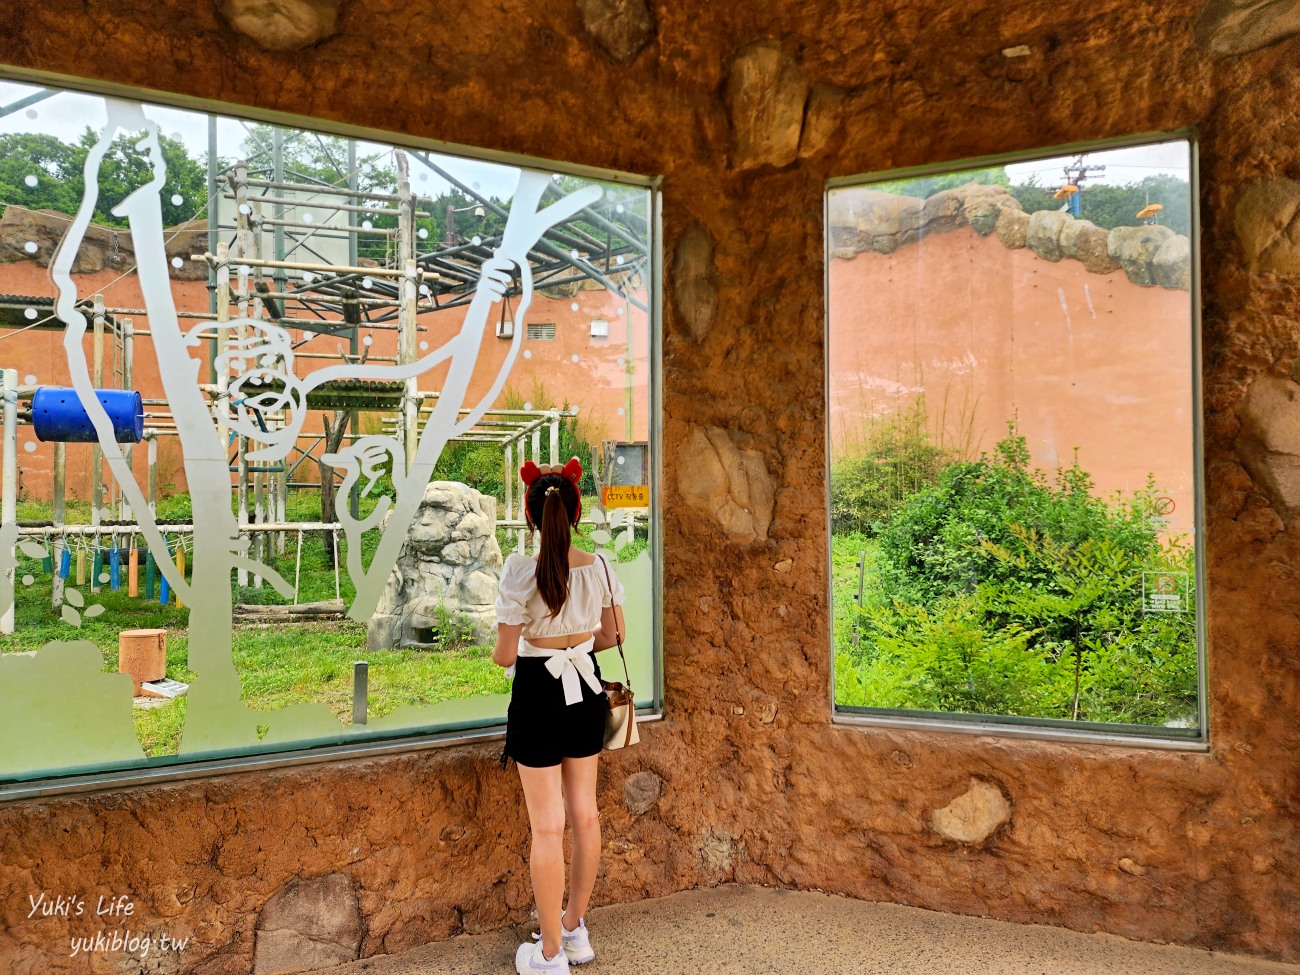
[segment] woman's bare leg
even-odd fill
[[[531,830],[531,845],[530,868],[545,957],[552,959],[561,948],[561,915],[563,908],[564,880],[564,864],[563,841],[565,818],[561,766],[535,768],[517,765],[524,791]]]
[[[573,830],[571,875],[567,908],[563,923],[567,930],[575,930],[587,911],[597,875],[601,850],[601,833],[596,797],[596,789],[599,754],[585,758],[577,759],[565,758],[562,762],[563,799],[569,822]]]

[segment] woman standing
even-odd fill
[[[571,547],[571,535],[582,514],[578,484],[583,471],[576,457],[561,468],[524,464],[526,520],[541,533],[537,559],[517,553],[506,558],[497,603],[498,637],[492,660],[515,671],[502,760],[515,759],[523,786],[532,837],[530,868],[541,932],[540,941],[522,944],[515,955],[517,973],[567,973],[570,965],[594,960],[584,918],[597,873],[601,842],[596,796],[597,766],[608,707],[594,653],[615,645],[622,630],[623,589],[605,559]],[[563,839],[566,818],[573,828],[572,863],[567,902],[565,898]]]

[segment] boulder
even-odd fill
[[[1275,43],[1287,37],[1300,33],[1300,0],[1207,0],[1197,23],[1197,40],[1202,48],[1214,57],[1228,57],[1250,52]]]
[[[368,624],[367,646],[373,650],[404,646],[431,646],[438,638],[437,631],[448,621],[472,626],[475,641],[490,644],[496,633],[495,601],[503,563],[495,532],[496,500],[458,482],[437,481],[429,483],[375,612]]]
[[[842,122],[842,104],[846,93],[842,89],[822,84],[817,84],[812,87],[808,100],[799,148],[799,158],[815,157],[831,146]]]
[[[221,10],[227,21],[234,30],[248,37],[260,48],[270,51],[293,51],[314,45],[334,35],[338,31],[341,0],[226,0]]]
[[[1300,511],[1300,383],[1274,376],[1265,376],[1255,381],[1249,388],[1238,412],[1241,423],[1241,433],[1237,441],[1237,448],[1244,464],[1261,492],[1267,495],[1280,510],[1289,515]]]
[[[651,42],[655,32],[654,20],[646,0],[576,0],[585,29],[614,60],[620,63],[630,63]]]
[[[1083,263],[1089,272],[1104,274],[1116,270],[1119,265],[1109,256],[1108,245],[1109,232],[1087,220],[1075,219],[1068,222],[1062,227],[1059,242],[1060,249],[1064,257],[1072,258]]]
[[[1124,270],[1131,282],[1144,287],[1156,285],[1156,275],[1154,267],[1154,259],[1161,246],[1174,234],[1168,227],[1157,225],[1135,227],[1116,227],[1109,232],[1108,253]]]
[[[1014,210],[1007,208],[1000,209],[995,226],[995,230],[1003,245],[1012,249],[1022,248],[1026,246],[1030,216],[1022,210]]]
[[[970,226],[983,236],[993,233],[1003,210],[1021,212],[1023,208],[1020,203],[1005,187],[971,183],[959,188],[955,192],[962,195],[964,215]]]
[[[1300,180],[1272,179],[1249,184],[1239,195],[1234,212],[1235,229],[1252,270],[1288,278],[1300,277]]]
[[[1190,241],[1186,236],[1175,234],[1164,241],[1156,252],[1152,262],[1154,274],[1158,284],[1169,289],[1189,290],[1191,282],[1191,250]]]
[[[940,835],[949,840],[970,845],[978,845],[988,839],[997,829],[1011,818],[1012,806],[998,786],[981,778],[971,778],[968,790],[944,807],[934,811],[931,817],[931,826]]]
[[[710,518],[732,542],[743,544],[766,540],[774,512],[775,492],[773,481],[760,452],[739,447],[731,433],[721,428],[694,426],[680,447],[677,464],[677,486],[687,505]]]
[[[262,909],[256,924],[252,975],[284,975],[340,965],[359,958],[362,924],[358,900],[351,880],[343,874],[334,874],[292,881],[270,899]]]
[[[1026,246],[1041,258],[1054,262],[1059,261],[1063,255],[1060,240],[1064,227],[1074,219],[1070,215],[1057,211],[1038,211],[1030,216],[1026,236]]]
[[[703,341],[708,335],[717,306],[712,238],[699,222],[693,222],[678,241],[675,249],[672,277],[672,287],[676,308],[693,338],[698,342]]]
[[[870,251],[888,254],[905,245],[915,243],[920,239],[922,205],[919,199],[876,190],[852,188],[832,192],[829,220],[833,248],[851,248],[857,252]]]
[[[741,170],[767,165],[782,167],[791,164],[797,157],[811,85],[790,55],[775,39],[763,38],[748,45],[738,52],[732,64],[726,91],[726,100],[734,141],[734,165]]]
[[[635,773],[627,779],[624,785],[624,803],[629,813],[634,816],[639,816],[649,811],[661,798],[663,787],[663,781],[656,773],[647,770]]]

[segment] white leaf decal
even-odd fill
[[[602,529],[598,529],[591,532],[590,538],[595,544],[603,546],[609,543],[611,536],[609,532]]]
[[[62,609],[61,613],[63,620],[71,626],[78,627],[81,625],[81,616],[76,610],[69,606],[65,605]]]
[[[41,545],[37,543],[29,541],[24,541],[19,543],[19,547],[24,554],[31,558],[43,560],[47,555],[46,549]]]
[[[84,614],[86,618],[93,618],[99,616],[105,611],[105,607],[99,604],[95,604],[86,609]]]
[[[84,606],[84,598],[78,590],[71,588],[65,589],[65,599],[74,606],[79,608]]]

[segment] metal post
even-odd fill
[[[352,723],[363,725],[367,723],[368,696],[368,663],[364,661],[356,661],[354,665],[354,684],[352,710]]]
[[[56,441],[53,452],[53,500],[52,521],[55,532],[52,551],[55,569],[52,586],[52,605],[57,611],[63,605],[64,581],[60,571],[62,555],[67,540],[57,531],[63,527],[66,520],[66,443]]]
[[[265,523],[265,474],[258,473],[253,476],[254,492],[254,523],[260,524]],[[254,537],[253,553],[256,559],[261,560],[266,558],[266,541],[263,534],[259,532]],[[253,586],[260,589],[263,581],[261,575],[254,575]]]
[[[395,154],[398,166],[398,195],[400,199],[396,242],[397,252],[397,266],[403,270],[399,311],[398,362],[404,364],[416,360],[418,284],[418,271],[415,259],[414,204],[409,178],[409,165],[405,154],[399,151]],[[402,404],[402,430],[406,471],[408,475],[413,468],[418,442],[418,417],[420,402],[417,376],[405,379],[405,386]]]
[[[217,253],[219,248],[219,207],[220,201],[217,177],[217,116],[208,116],[207,193],[208,253]],[[208,268],[209,313],[215,314],[217,310],[217,275],[210,264]],[[218,338],[214,335],[209,341],[208,382],[216,382],[215,362],[219,347]]]
[[[123,362],[122,389],[129,390],[133,388],[134,345],[134,324],[132,318],[123,318],[120,323],[123,347]],[[132,520],[129,497],[126,492],[120,492],[120,519],[128,522]],[[133,445],[128,443],[123,446],[124,461],[131,477],[134,478],[133,463]]]
[[[506,441],[503,448],[504,458],[504,506],[503,511],[505,520],[511,518],[513,513],[513,500],[514,484],[516,476],[513,460],[513,441]]]
[[[559,464],[559,439],[560,427],[558,413],[553,413],[549,428],[549,464],[554,465]]]
[[[103,377],[103,355],[105,316],[105,306],[103,294],[96,294],[93,300],[93,341],[92,384],[95,390],[102,389]],[[103,518],[102,504],[104,491],[102,471],[102,448],[97,439],[92,448],[91,481],[91,525],[99,525]]]
[[[18,476],[17,453],[18,370],[6,368],[3,372],[3,446],[2,450],[3,484],[0,494],[0,523],[6,527],[15,524]],[[16,555],[14,546],[7,544],[1,553],[5,566],[0,583],[0,633],[8,635],[15,632],[15,591]]]

